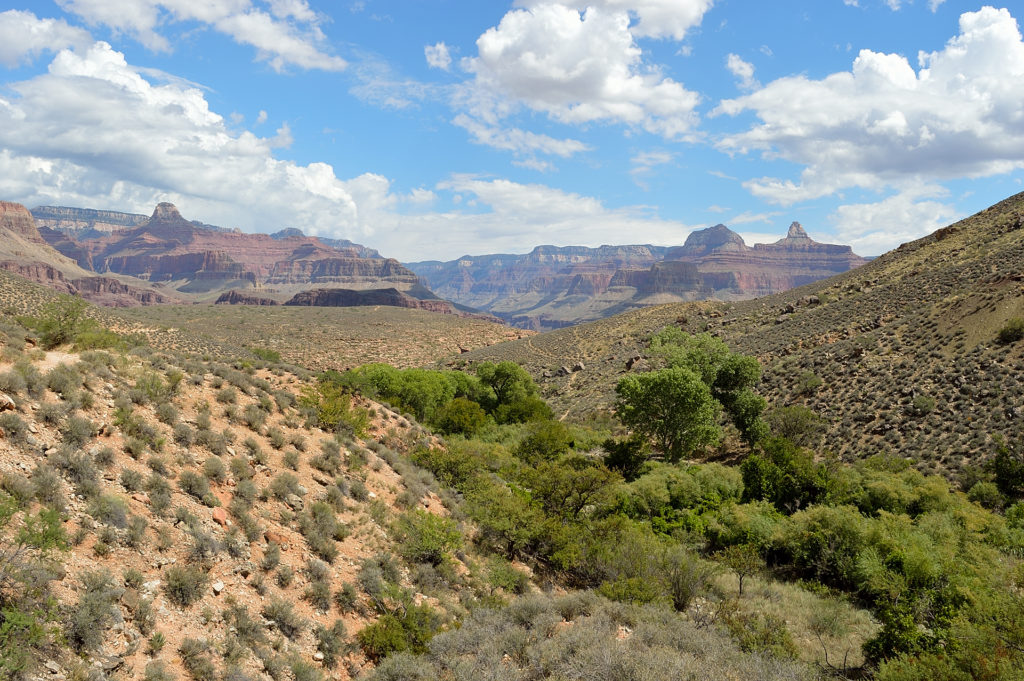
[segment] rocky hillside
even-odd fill
[[[786,238],[772,244],[746,245],[740,236],[722,225],[692,232],[683,246],[671,248],[648,246],[604,246],[597,248],[539,246],[526,255],[468,256],[455,261],[410,263],[409,267],[424,279],[440,296],[493,313],[514,325],[530,328],[557,328],[655,304],[708,299],[737,300],[776,293],[857,267],[867,262],[846,246],[820,244],[810,239],[798,223],[793,223]]]
[[[693,333],[709,331],[740,352],[758,356],[765,370],[760,390],[772,403],[807,406],[823,418],[823,445],[840,455],[860,457],[883,451],[913,457],[924,470],[951,472],[993,451],[992,435],[1017,438],[1024,421],[1024,343],[1000,344],[998,333],[1011,319],[1024,317],[1024,194],[1020,194],[849,272],[776,295],[749,301],[676,304],[647,308],[581,326],[554,331],[463,355],[462,361],[512,359],[528,367],[541,382],[559,413],[581,415],[611,407],[614,384],[628,372],[648,370],[652,365],[646,354],[646,338],[665,325],[675,324]]]
[[[304,370],[280,365],[207,362],[140,349],[133,353],[34,351],[16,327],[4,322],[0,334],[4,347],[0,368],[0,388],[6,395],[0,425],[0,496],[12,495],[24,505],[37,498],[62,512],[62,529],[72,544],[61,574],[50,586],[69,622],[67,647],[54,647],[38,668],[51,678],[75,678],[93,664],[108,678],[140,678],[156,664],[183,679],[225,646],[234,650],[222,665],[251,675],[274,665],[298,675],[303,665],[331,670],[333,679],[355,675],[368,659],[349,644],[352,634],[377,618],[368,596],[354,586],[381,572],[377,560],[395,560],[390,524],[403,513],[448,514],[437,484],[403,462],[397,454],[424,435],[418,426],[381,405],[358,402],[370,417],[361,438],[332,436],[300,415],[296,401],[310,377]],[[383,578],[418,593],[405,569]],[[437,604],[437,597],[416,593],[416,603]]]

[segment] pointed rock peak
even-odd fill
[[[179,220],[183,219],[178,209],[174,204],[167,202],[161,202],[156,206],[151,219],[164,221],[169,220]]]
[[[786,237],[791,239],[796,238],[809,239],[809,237],[799,222],[793,221],[790,226]]]

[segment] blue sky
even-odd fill
[[[812,0],[779,4],[724,0],[406,0],[38,0],[0,12],[0,198],[36,205],[59,204],[148,213],[157,201],[172,200],[190,218],[253,232],[298,227],[308,233],[352,239],[405,261],[497,252],[526,252],[537,244],[680,243],[695,229],[723,222],[753,242],[779,239],[795,219],[817,240],[850,244],[861,254],[876,255],[1021,191],[1024,170],[1024,49],[1016,9],[947,0]]]

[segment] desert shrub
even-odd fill
[[[66,403],[54,402],[44,402],[36,412],[36,417],[41,421],[49,425],[58,425],[68,416],[69,408]]]
[[[192,445],[195,440],[195,431],[188,424],[178,422],[173,428],[172,437],[177,444],[187,447]]]
[[[167,667],[165,663],[161,660],[154,660],[146,664],[143,674],[143,681],[175,681],[175,676]]]
[[[267,431],[266,435],[271,445],[274,449],[279,450],[287,444],[287,439],[284,433],[280,429],[272,427]]]
[[[141,550],[145,546],[146,540],[146,529],[148,524],[145,518],[141,516],[134,515],[130,517],[125,535],[124,544],[137,550]]]
[[[26,441],[28,433],[28,428],[21,416],[13,412],[9,411],[0,414],[0,428],[5,434],[6,438],[15,443],[22,443]]]
[[[297,477],[288,472],[282,472],[273,479],[268,487],[268,491],[275,499],[282,500],[289,495],[295,495],[301,497],[303,492]]]
[[[95,449],[94,460],[95,464],[103,468],[107,468],[113,464],[115,456],[115,451],[110,447],[102,447],[96,450]]]
[[[300,466],[301,459],[298,451],[294,450],[290,450],[283,455],[282,462],[286,467],[294,471],[298,471]]]
[[[7,493],[17,502],[18,506],[23,507],[34,497],[34,490],[33,486],[27,478],[19,474],[7,472],[0,479],[0,490]]]
[[[213,507],[219,505],[217,498],[213,495],[206,477],[192,471],[186,470],[181,472],[178,478],[178,485],[181,490],[208,506]]]
[[[203,564],[215,557],[223,548],[222,544],[211,534],[201,529],[197,524],[189,528],[189,534],[191,540],[189,550],[189,560],[196,563]]]
[[[299,452],[305,452],[307,447],[305,439],[303,435],[297,433],[292,435],[289,439],[290,444]]]
[[[211,481],[217,483],[224,483],[227,478],[227,468],[222,459],[218,456],[211,456],[204,462],[203,471],[206,478]]]
[[[351,612],[355,610],[358,602],[358,593],[355,586],[349,582],[344,582],[335,594],[333,599],[336,607],[343,613]]]
[[[25,389],[30,396],[37,399],[43,396],[46,388],[46,381],[39,369],[27,361],[20,361],[12,369],[19,374],[24,381]]]
[[[437,566],[453,551],[460,547],[462,538],[454,520],[419,510],[413,510],[402,514],[394,524],[395,533],[401,555],[412,564],[426,563]]]
[[[58,511],[63,509],[66,502],[59,474],[50,466],[43,464],[38,464],[33,470],[31,477],[34,496],[43,504]]]
[[[163,402],[158,404],[155,411],[157,419],[161,422],[170,426],[174,426],[178,423],[179,415],[177,408],[170,402]]]
[[[316,469],[328,475],[335,476],[339,474],[343,466],[343,459],[341,453],[341,445],[337,440],[333,439],[323,440],[321,447],[321,452],[310,460],[310,465]]]
[[[331,601],[331,592],[329,583],[322,580],[312,580],[303,592],[303,599],[310,603],[314,608],[322,612],[326,612],[330,609]]]
[[[62,363],[53,367],[46,375],[46,384],[49,389],[65,398],[72,396],[82,385],[82,377],[75,367]]]
[[[159,474],[154,472],[147,480],[145,489],[149,498],[150,505],[154,513],[161,515],[170,507],[172,496],[172,491],[169,483]]]
[[[128,520],[127,505],[122,498],[111,495],[98,495],[91,500],[86,511],[99,522],[121,529],[127,527]]]
[[[178,652],[184,668],[195,681],[214,681],[217,677],[216,668],[209,654],[210,646],[206,642],[191,638],[185,638],[179,647]]]
[[[75,649],[82,652],[95,650],[103,641],[104,630],[112,623],[114,615],[114,605],[117,595],[111,575],[105,571],[86,572],[81,578],[83,590],[65,628],[65,633],[69,641]]]
[[[237,403],[238,393],[236,389],[232,387],[227,387],[218,391],[215,396],[216,401],[223,404],[233,404]]]
[[[250,647],[266,642],[266,636],[260,622],[251,615],[247,607],[240,603],[231,603],[223,612],[223,616],[226,623],[234,628],[236,634],[243,644]]]
[[[263,558],[260,565],[263,570],[268,571],[272,571],[279,565],[281,556],[281,550],[279,545],[274,542],[269,542],[264,552]]]
[[[162,376],[154,371],[146,371],[136,379],[135,388],[133,392],[133,399],[140,396],[142,404],[151,403],[161,404],[167,402],[175,392],[180,379],[167,383]]]
[[[258,432],[265,425],[267,417],[267,413],[254,403],[246,406],[242,413],[242,417],[247,426],[252,430]]]
[[[1024,318],[1016,317],[1009,320],[998,332],[998,340],[1004,344],[1010,344],[1024,339]]]
[[[327,504],[323,502],[314,502],[299,518],[299,528],[310,547],[317,556],[325,561],[332,562],[337,555],[338,551],[335,540],[343,540],[347,535],[347,528],[338,521],[333,509]]]
[[[343,620],[336,620],[330,628],[319,624],[314,631],[317,649],[324,656],[323,663],[325,668],[330,669],[334,668],[339,657],[345,653],[348,647],[345,641],[347,633]]]
[[[305,627],[305,622],[295,613],[291,602],[278,598],[274,598],[262,608],[261,613],[265,618],[274,622],[280,632],[288,638],[294,640],[300,635]]]
[[[276,574],[276,581],[279,587],[286,588],[290,586],[294,578],[294,572],[290,565],[283,564],[278,567]]]
[[[144,478],[142,474],[132,469],[126,468],[122,470],[120,477],[120,482],[126,491],[131,492],[135,492],[141,490],[144,485]]]
[[[10,370],[11,371],[0,372],[0,392],[10,395],[17,395],[23,392],[27,391],[27,384],[24,377],[16,371]]]
[[[188,608],[202,598],[209,579],[206,573],[196,566],[192,565],[171,565],[166,568],[163,575],[164,579],[163,588],[168,600],[183,608]]]

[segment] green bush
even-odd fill
[[[84,315],[85,311],[88,307],[88,303],[80,298],[62,295],[53,301],[44,305],[37,320],[33,320],[32,326],[40,332],[40,339],[42,346],[46,349],[51,349],[63,344],[72,342],[85,325],[86,319]]]
[[[399,543],[398,549],[402,556],[411,564],[426,563],[436,566],[445,560],[449,554],[461,546],[461,534],[453,520],[417,509],[402,514],[396,521],[394,527],[396,539]]]
[[[358,634],[359,643],[369,659],[377,661],[393,653],[406,651],[416,654],[421,654],[427,651],[427,644],[436,632],[438,625],[437,614],[427,605],[415,606],[410,605],[399,612],[386,614],[374,623],[362,629]]]
[[[1009,320],[998,332],[998,338],[1001,343],[1008,344],[1016,342],[1024,339],[1024,318],[1016,317]]]

